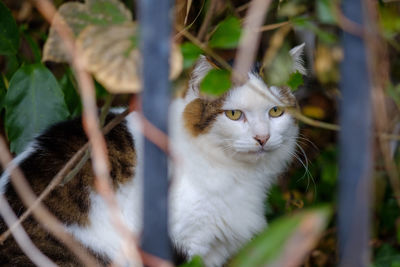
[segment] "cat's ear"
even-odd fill
[[[290,50],[289,52],[292,58],[293,64],[293,72],[299,71],[298,72],[304,75],[306,75],[306,70],[304,66],[303,54],[304,50],[305,43],[302,43],[302,44],[295,47]]]
[[[210,61],[203,55],[201,55],[196,63],[191,75],[191,77],[189,83],[189,89],[187,93],[187,97],[192,99],[200,96],[199,87],[200,89],[200,84],[203,79],[210,70],[214,68]]]

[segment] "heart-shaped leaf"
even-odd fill
[[[19,153],[23,151],[27,143],[31,141],[36,135],[54,123],[67,119],[69,115],[68,109],[65,102],[63,93],[57,81],[51,72],[41,64],[36,64],[32,65],[26,65],[20,68],[12,77],[6,96],[6,101],[5,106],[6,110],[5,119],[5,125],[8,136],[11,143],[10,148],[12,152]]]
[[[211,69],[206,75],[203,79],[200,84],[200,88],[201,92],[211,95],[215,96],[219,96],[221,95],[230,89],[231,85],[230,76],[230,72],[226,70],[222,69]]]
[[[88,26],[78,37],[77,44],[83,53],[83,60],[86,67],[107,90],[113,93],[132,93],[139,92],[141,88],[140,75],[141,59],[137,45],[137,27],[135,23],[131,22],[121,25],[116,25],[107,27],[97,26]],[[178,47],[173,45],[172,47],[170,60],[171,64],[170,78],[174,78],[178,76],[182,69],[182,56]]]
[[[300,85],[303,85],[304,81],[303,80],[302,74],[297,71],[296,72],[291,74],[288,81],[286,83],[292,90],[293,91],[297,90]]]
[[[186,69],[192,66],[197,60],[202,53],[202,50],[191,42],[186,42],[181,45],[181,51],[184,59],[183,64],[183,68]]]
[[[235,17],[229,17],[219,23],[216,30],[213,34],[209,42],[209,46],[215,48],[224,48],[228,49],[237,47],[240,39],[241,33],[241,27],[239,19]]]
[[[138,92],[141,87],[139,66],[141,65],[141,58],[137,46],[136,34],[137,28],[134,23],[127,23],[122,25],[106,27],[92,26],[87,27],[80,35],[77,44],[83,53],[83,58],[86,68],[93,73],[97,80],[105,87],[112,92]]]
[[[132,17],[130,12],[119,0],[86,0],[84,4],[76,2],[69,2],[62,5],[59,9],[53,21],[52,26],[55,23],[66,23],[77,37],[85,28],[90,25],[104,26],[119,25],[131,21]],[[55,28],[51,26],[49,36],[44,46],[43,57],[43,61],[47,61],[64,62],[68,61],[69,57],[65,50],[62,39],[58,34]]]

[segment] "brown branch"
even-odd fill
[[[265,53],[262,62],[262,66],[260,69],[260,73],[262,73],[265,68],[269,66],[272,62],[283,43],[287,34],[288,34],[291,28],[292,28],[290,24],[284,26],[274,33],[269,43],[269,47]]]
[[[333,14],[336,19],[337,23],[337,24],[342,30],[352,34],[361,38],[364,38],[364,31],[363,27],[359,24],[352,21],[343,14],[340,7],[340,2],[335,0],[333,4]]]
[[[32,262],[38,266],[51,267],[56,267],[57,265],[53,262],[36,247],[31,240],[25,231],[22,226],[17,226],[12,232],[14,238],[17,243],[21,249],[29,258]],[[0,194],[0,213],[5,222],[9,227],[15,223],[18,219],[4,196]]]
[[[43,204],[39,203],[37,207],[33,210],[33,214],[36,220],[46,229],[52,234],[69,249],[87,266],[98,266],[97,261],[87,252],[85,248],[78,243],[65,229],[61,222],[49,212]],[[37,198],[29,185],[20,169],[17,167],[11,171],[11,181],[17,193],[26,207],[35,202]],[[0,157],[1,163],[4,169],[11,162],[12,158],[3,137],[1,135],[0,140]]]
[[[252,1],[246,15],[243,32],[241,37],[234,67],[233,76],[233,80],[235,83],[242,84],[247,76],[255,57],[259,43],[260,37],[260,33],[259,29],[263,23],[265,19],[268,8],[272,0],[252,0]]]
[[[200,41],[194,36],[187,31],[187,30],[180,26],[177,26],[178,30],[184,36],[195,45],[201,49],[208,55],[210,56],[218,62],[221,66],[227,70],[232,71],[232,69],[230,65],[221,57],[205,44]]]
[[[276,29],[286,25],[291,24],[291,22],[290,21],[287,21],[283,22],[277,23],[261,26],[263,27],[260,27],[259,31],[264,32],[264,31],[268,31]]]
[[[383,40],[384,39],[380,32],[378,20],[377,3],[374,1],[368,0],[364,0],[364,6],[365,28],[364,33],[365,43],[367,50],[367,59],[372,87],[372,101],[374,112],[373,114],[379,114],[379,116],[375,116],[375,126],[378,132],[386,132],[390,131],[389,120],[389,113],[385,104],[385,95],[384,93],[390,79],[389,70],[389,61],[387,48]],[[378,140],[379,149],[383,158],[383,162],[398,206],[400,207],[400,187],[399,172],[396,165],[392,159],[390,151],[390,145],[389,140],[379,137]]]
[[[197,35],[197,39],[201,41],[203,40],[206,35],[208,28],[209,25],[214,14],[216,7],[218,3],[218,0],[211,0],[209,6],[208,11],[207,9],[206,15],[201,26],[199,31]]]
[[[142,126],[142,134],[150,141],[163,151],[169,156],[171,156],[171,152],[170,154],[168,143],[169,144],[168,136],[162,131],[155,126],[150,121],[145,118],[143,114],[140,113],[140,118]]]

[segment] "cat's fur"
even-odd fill
[[[295,99],[288,89],[266,86],[260,77],[253,73],[249,74],[248,81],[241,86],[234,88],[218,99],[207,98],[199,93],[199,83],[211,66],[203,57],[195,68],[185,97],[174,100],[171,106],[171,145],[174,156],[173,178],[170,193],[170,234],[175,247],[185,256],[201,255],[207,267],[219,267],[254,235],[262,230],[266,225],[264,214],[264,202],[268,189],[290,162],[295,149],[295,141],[299,127],[287,111],[281,117],[271,118],[267,112],[274,106],[295,106]],[[69,232],[96,255],[101,263],[120,258],[120,237],[111,224],[105,203],[94,189],[94,181],[91,166],[88,162],[73,180],[57,188],[43,201],[49,208],[65,225]],[[137,114],[132,113],[106,136],[111,166],[111,175],[118,203],[127,226],[135,233],[140,234],[142,193],[141,188],[141,134]],[[63,165],[87,140],[81,126],[80,118],[53,126],[36,139],[17,160],[36,194],[40,193]],[[78,266],[80,262],[30,218],[22,224],[36,245],[57,263],[64,266]],[[0,261],[3,266],[28,266],[32,264],[10,237],[0,248]],[[17,214],[21,215],[24,209],[12,187],[7,185],[8,177],[7,172],[0,180],[0,192],[6,191],[6,196]],[[294,70],[305,71],[299,64],[302,46],[290,50],[295,62]],[[231,120],[224,114],[224,110],[241,110],[245,116],[237,121]],[[263,146],[256,139],[270,137]],[[1,233],[6,230],[5,224],[0,222]],[[110,114],[108,120],[116,115]]]

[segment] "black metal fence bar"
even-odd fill
[[[169,60],[171,25],[171,0],[141,0],[138,4],[140,27],[140,45],[143,61],[143,86],[144,90],[142,103],[144,116],[154,125],[166,133],[167,129],[168,106],[170,100],[168,75],[169,77]],[[168,188],[167,165],[167,155],[151,142],[145,139],[144,152],[144,228],[142,234],[142,249],[146,252],[167,260],[171,260],[171,251],[172,251],[167,229],[167,194]]]
[[[339,138],[340,157],[339,162],[339,206],[338,213],[339,247],[340,266],[349,266],[353,267],[364,266],[369,266],[370,254],[368,245],[370,226],[370,201],[371,195],[370,191],[371,175],[371,134],[372,130],[371,113],[370,83],[368,74],[366,49],[364,41],[361,37],[353,35],[347,32],[343,32],[342,41],[344,52],[344,60],[341,66],[341,90],[342,94],[340,108],[340,118],[341,130]],[[342,2],[343,11],[345,16],[357,23],[363,25],[363,9],[361,0],[347,0]]]

